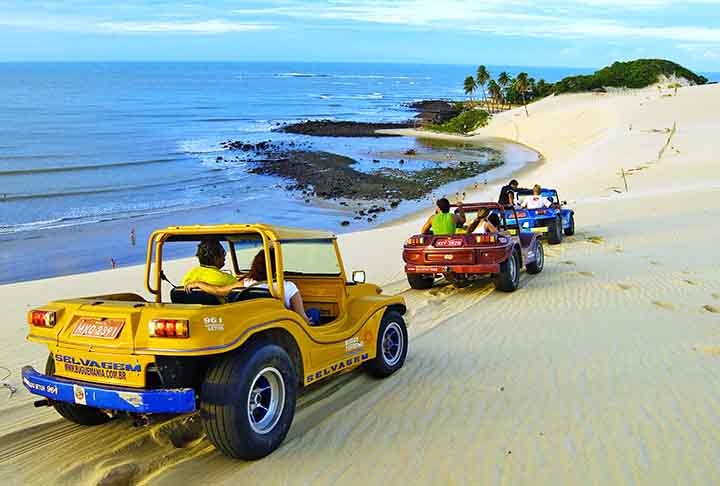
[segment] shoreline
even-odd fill
[[[5,276],[30,275],[26,278],[7,278],[0,285],[34,281],[106,270],[111,266],[111,259],[115,259],[119,268],[141,265],[145,262],[146,235],[158,228],[177,224],[178,210],[155,215],[105,221],[64,228],[28,231],[20,238],[0,238],[5,250],[0,257],[0,267],[9,268]],[[338,221],[336,228],[327,224],[320,229],[330,230],[339,235],[393,225],[424,211],[433,204],[432,199],[438,188],[416,200],[402,200],[396,208],[390,208],[390,200],[325,199],[306,195],[299,191],[283,191],[283,197],[287,199],[286,211],[271,218],[263,216],[243,219],[298,227],[297,221],[310,218],[314,221]],[[527,149],[508,155],[503,152],[504,165],[465,180],[459,180],[443,185],[450,193],[473,186],[469,181],[481,179],[486,174],[489,179],[518,164],[535,164],[529,159],[537,156],[537,152]],[[187,224],[216,224],[233,220],[236,213],[235,203],[229,201],[223,203],[195,210],[190,218],[183,216]],[[502,151],[518,144],[489,140],[484,143],[464,141],[460,144],[451,137],[440,137],[436,140],[451,142],[457,151],[463,152],[462,144]],[[269,178],[274,184],[284,187],[293,180]],[[136,246],[130,246],[130,229],[136,230]],[[361,221],[355,219],[362,208],[367,214]],[[385,211],[366,211],[379,206],[387,206]],[[35,256],[43,253],[42,267],[38,267],[39,260]],[[351,221],[350,227],[339,224],[343,220]],[[402,136],[415,143],[415,137]],[[172,258],[184,258],[188,255],[177,255]],[[101,259],[97,258],[97,253],[106,255]],[[368,221],[368,216],[376,216]]]

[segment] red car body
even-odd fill
[[[501,222],[497,233],[483,234],[474,233],[470,234],[439,235],[425,234],[414,235],[405,242],[403,253],[406,273],[412,288],[429,288],[436,277],[441,275],[457,285],[486,275],[501,276],[504,271],[513,271],[507,267],[514,265],[514,273],[511,277],[511,285],[495,285],[503,290],[512,291],[517,288],[519,270],[523,265],[532,273],[540,273],[544,264],[544,254],[541,243],[536,234],[522,231],[516,224],[508,227],[505,218],[505,210],[515,210],[496,203],[475,203],[463,205],[465,212],[470,213],[485,210],[497,214]],[[517,258],[515,262],[510,262],[510,258]]]

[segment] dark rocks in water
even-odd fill
[[[401,165],[405,163],[405,160],[404,159],[400,159],[399,161],[399,165],[400,163]]]
[[[414,149],[409,149],[404,152],[404,155],[409,155],[413,156],[417,154],[416,150]]]
[[[373,159],[372,162],[374,163],[378,163],[381,161],[378,159]]]
[[[224,159],[223,157],[219,156],[217,157],[216,158],[216,163],[219,162],[223,161]]]
[[[406,106],[420,113],[415,117],[425,123],[443,123],[451,119],[460,114],[461,109],[456,102],[445,100],[423,100],[406,104]]]
[[[304,201],[309,204],[311,198],[377,201],[392,201],[388,207],[397,207],[401,200],[420,199],[439,186],[455,181],[469,178],[501,165],[498,155],[489,158],[490,162],[470,161],[461,161],[449,166],[439,166],[413,171],[406,171],[384,167],[372,172],[363,172],[355,168],[356,161],[351,158],[327,152],[298,149],[305,144],[297,143],[264,141],[253,144],[230,140],[220,144],[227,149],[247,152],[249,156],[235,157],[236,162],[247,164],[250,173],[274,176],[286,179],[284,183],[275,185],[280,189],[301,192]],[[381,206],[373,206],[368,209],[360,209],[357,214],[361,216],[373,216],[387,209]],[[341,201],[341,205],[349,207],[348,201]]]
[[[340,223],[342,227],[343,226],[347,226],[350,225],[350,221],[346,220],[344,220]]]
[[[379,134],[375,130],[384,129],[412,128],[415,124],[410,121],[402,123],[373,123],[346,121],[320,120],[308,120],[302,122],[285,125],[276,130],[283,132],[315,136],[344,137],[386,137],[395,135]]]

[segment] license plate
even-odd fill
[[[535,227],[530,229],[532,230],[530,231],[537,233],[544,233],[548,231],[548,228],[546,227]]]
[[[443,240],[439,240],[435,242],[435,246],[438,247],[459,247],[463,246],[463,240],[457,239],[445,239]]]
[[[116,339],[125,323],[124,319],[104,319],[82,318],[76,323],[71,336],[80,336],[107,339]]]

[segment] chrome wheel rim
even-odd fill
[[[285,398],[285,390],[284,381],[280,372],[275,367],[266,367],[257,374],[252,382],[248,396],[247,405],[248,420],[253,431],[259,434],[265,434],[271,431],[278,422],[283,410]]]
[[[512,282],[515,282],[517,277],[517,271],[516,256],[513,252],[509,261],[510,268],[509,269],[510,277]]]
[[[536,253],[536,257],[537,265],[539,269],[542,269],[544,265],[544,250],[542,244],[538,243],[537,246]]]
[[[404,342],[404,337],[400,325],[395,322],[390,322],[383,333],[381,344],[381,349],[385,363],[389,366],[393,366],[397,364],[401,358]]]

